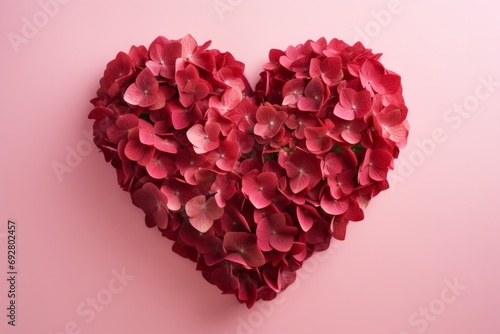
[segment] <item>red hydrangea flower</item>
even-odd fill
[[[299,110],[306,111],[318,111],[323,103],[325,99],[325,94],[326,90],[323,82],[319,77],[313,77],[306,86],[304,90],[304,95],[298,99],[297,106]]]
[[[371,110],[371,96],[369,91],[365,90],[357,91],[353,89],[349,88],[342,88],[339,93],[339,103],[335,106],[334,113],[337,116],[345,120],[350,120],[362,118],[364,116]]]
[[[247,267],[258,267],[263,265],[266,261],[261,249],[257,246],[257,239],[256,235],[245,232],[228,232],[224,235],[223,246],[228,253],[226,259],[240,264]]]
[[[253,173],[249,173],[244,176],[242,180],[242,190],[243,194],[247,195],[255,208],[260,209],[270,205],[275,197],[275,192],[277,185],[278,179],[275,173],[269,172],[263,172],[259,174]]]
[[[132,105],[137,105],[141,107],[149,107],[156,103],[160,96],[159,85],[152,72],[147,68],[140,72],[136,79],[135,83],[131,84],[127,89],[123,97],[126,102]]]
[[[204,125],[198,124],[195,125],[188,130],[186,134],[189,141],[193,144],[193,148],[195,152],[199,154],[204,153],[211,151],[215,149],[219,146],[220,140],[219,142],[220,127],[218,123],[210,122]]]
[[[287,118],[287,114],[283,111],[279,111],[269,104],[265,104],[267,105],[262,106],[257,109],[256,116],[257,124],[255,124],[254,131],[255,134],[265,139],[269,139],[272,138],[278,134]]]
[[[152,183],[146,183],[139,189],[132,193],[132,200],[133,204],[142,209],[146,215],[146,223],[148,227],[157,226],[161,229],[165,229],[168,224],[168,216],[167,197],[159,190],[157,186]]]
[[[307,188],[312,188],[317,185],[321,178],[321,172],[320,165],[315,156],[299,150],[290,156],[290,160],[285,163],[285,167],[287,174],[290,179],[290,187],[293,192],[297,193]]]
[[[259,221],[257,225],[256,234],[258,239],[257,241],[260,249],[264,251],[270,251],[274,249],[281,252],[289,252],[294,242],[294,237],[297,231],[296,227],[287,225],[285,215],[281,213],[275,213]]]
[[[198,100],[205,98],[210,92],[211,88],[209,84],[204,80],[200,78],[198,71],[195,66],[188,64],[184,70],[180,70],[176,72],[175,77],[178,86],[179,92],[179,100],[181,104],[185,107],[189,107]]]
[[[175,65],[176,59],[180,57],[182,50],[182,46],[180,42],[176,41],[168,41],[165,37],[161,36],[152,42],[150,48],[149,53],[151,60],[147,61],[146,65],[151,71],[155,76],[162,76],[168,79],[173,79],[175,74]]]
[[[365,157],[361,166],[359,170],[359,181],[361,185],[365,185],[370,183],[370,180],[381,181],[385,179],[387,175],[392,159],[392,154],[386,150],[381,149],[377,149],[373,150],[369,148],[367,149]]]
[[[403,99],[400,77],[380,64],[381,54],[375,54],[360,43],[349,45],[337,39],[328,41],[324,38],[289,47],[285,51],[272,49],[255,88],[251,89],[244,73],[245,65],[227,52],[209,48],[210,41],[199,45],[190,34],[176,41],[159,36],[148,46],[132,46],[128,52],[120,52],[106,66],[89,116],[93,121],[94,142],[116,170],[118,183],[124,191],[130,192],[133,204],[144,211],[146,226],[159,228],[163,236],[173,241],[171,250],[194,262],[205,279],[226,294],[234,294],[239,302],[251,307],[259,300],[271,300],[295,281],[297,271],[310,256],[329,247],[332,239],[344,240],[349,222],[363,220],[363,209],[374,196],[389,187],[387,176],[408,136],[407,108]]]
[[[106,94],[111,97],[115,96],[122,88],[125,84],[134,74],[133,64],[130,56],[123,52],[119,52],[114,60],[113,60],[108,63],[103,77],[100,81],[102,91]]]
[[[194,197],[187,202],[185,207],[187,216],[189,217],[189,221],[194,228],[203,233],[209,230],[212,225],[213,225],[214,221],[222,217],[224,210],[218,206],[214,197],[207,198],[203,195],[198,196]]]
[[[375,60],[368,60],[363,63],[360,69],[359,73],[362,85],[373,94],[380,93],[380,94],[395,93],[400,89],[400,78],[397,74],[390,73],[385,69],[381,63]]]
[[[342,62],[341,58],[337,56],[328,57],[321,60],[318,58],[312,58],[310,62],[310,73],[311,77],[320,77],[326,85],[331,86],[339,83],[343,77],[342,66]]]

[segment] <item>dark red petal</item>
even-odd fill
[[[256,235],[243,232],[228,232],[224,235],[223,246],[226,250],[230,252],[234,252],[243,258],[246,264],[251,267],[259,267],[265,264],[266,260],[263,254],[257,245],[257,239]]]

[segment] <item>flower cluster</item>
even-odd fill
[[[315,252],[327,249],[332,238],[344,239],[348,222],[363,220],[362,207],[374,196],[388,187],[387,174],[408,136],[407,112],[398,75],[384,68],[379,61],[381,54],[374,54],[360,43],[350,46],[337,39],[327,42],[324,38],[289,47],[285,51],[271,50],[255,92],[250,88],[244,74],[244,64],[236,60],[230,53],[208,48],[211,42],[200,45],[188,34],[178,41],[159,36],[149,47],[133,46],[128,53],[120,52],[107,66],[89,116],[94,122],[94,141],[117,172],[118,182],[123,190],[130,192],[133,203],[144,211],[147,226],[159,228],[163,235],[172,240],[174,252],[194,261],[206,280],[250,307],[259,299],[271,300],[293,282],[302,263]]]

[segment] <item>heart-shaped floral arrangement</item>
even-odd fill
[[[328,42],[323,38],[283,50],[272,49],[255,89],[251,89],[244,75],[244,64],[227,52],[209,48],[210,41],[199,46],[192,36],[188,35],[177,41],[158,36],[149,47],[132,46],[128,53],[120,52],[106,66],[89,118],[94,119],[94,141],[115,169],[121,189],[131,193],[132,202],[144,211],[147,227],[157,226],[164,236],[174,241],[173,251],[194,261],[206,280],[250,307],[259,299],[271,300],[293,282],[302,263],[314,253],[328,248],[332,237],[343,241],[348,222],[363,220],[363,208],[371,198],[388,187],[387,175],[408,137],[407,112],[398,75],[386,69],[379,61],[381,54],[375,54],[358,42],[351,46],[337,39]]]

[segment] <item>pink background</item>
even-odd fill
[[[500,144],[500,86],[499,7],[492,1],[428,1],[424,0],[330,1],[205,0],[201,1],[71,0],[52,9],[52,17],[40,13],[43,6],[36,0],[0,0],[0,104],[2,130],[0,134],[0,332],[29,334],[92,333],[193,333],[222,334],[247,333],[437,334],[500,333],[500,222],[498,217]],[[212,39],[212,47],[231,52],[247,64],[246,75],[254,85],[262,64],[266,61],[269,48],[282,48],[324,36],[328,39],[338,37],[352,44],[358,37],[376,52],[383,52],[382,63],[401,75],[412,128],[408,144],[391,175],[393,187],[372,201],[363,222],[350,224],[346,241],[335,243],[332,253],[313,258],[296,283],[275,303],[259,303],[251,311],[206,282],[191,262],[171,253],[171,242],[143,224],[143,212],[132,205],[128,194],[118,188],[113,170],[83,134],[92,127],[86,116],[106,63],[132,44],[149,44],[158,34],[177,39],[190,32],[199,42]],[[18,274],[17,327],[7,326],[6,251],[6,224],[9,217],[18,223]],[[17,49],[9,41],[9,33],[22,34],[24,19],[40,25]],[[58,180],[53,164],[65,164],[69,150],[79,150],[81,154]],[[94,313],[87,302],[96,297],[106,304]],[[113,275],[123,269],[130,279],[120,284]],[[216,11],[215,5],[225,4],[225,12]],[[459,284],[459,290],[449,290],[448,284]],[[483,85],[489,76],[494,85]]]

